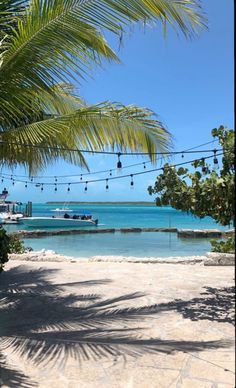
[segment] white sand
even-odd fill
[[[191,388],[214,387],[221,388],[234,386],[234,349],[233,345],[234,329],[232,322],[233,308],[232,303],[233,267],[205,267],[201,262],[194,265],[186,265],[113,262],[118,257],[109,258],[108,262],[100,262],[100,258],[78,260],[51,254],[42,254],[40,258],[31,253],[26,256],[24,260],[10,260],[5,267],[6,271],[0,277],[0,317],[1,339],[0,346],[2,366],[0,377],[0,386],[5,387],[92,388],[98,387],[113,388],[159,388],[176,387]]]
[[[124,256],[113,255],[99,256],[93,256],[89,258],[85,257],[72,257],[58,254],[53,251],[45,250],[39,251],[34,251],[22,254],[11,254],[10,257],[11,260],[39,261],[70,262],[78,261],[81,262],[114,262],[149,263],[161,263],[180,264],[178,263],[186,264],[190,264],[203,263],[208,259],[207,255],[205,256],[184,256],[162,257],[146,257]]]

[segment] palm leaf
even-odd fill
[[[87,168],[83,153],[79,150],[84,149],[93,151],[98,150],[102,151],[106,149],[125,151],[129,150],[146,152],[152,161],[156,160],[156,152],[162,152],[170,149],[171,139],[170,135],[161,122],[152,118],[154,114],[150,110],[134,106],[123,106],[113,103],[105,102],[97,105],[81,105],[80,108],[72,113],[35,122],[15,129],[2,132],[1,138],[2,142],[0,155],[2,163],[12,167],[17,163],[28,166],[31,172],[44,167],[51,162],[61,158],[80,165],[82,167]],[[73,149],[78,150],[75,152],[67,149]]]
[[[160,122],[151,118],[152,113],[146,109],[133,106],[124,107],[116,104],[102,103],[95,106],[83,106],[79,98],[59,82],[64,82],[79,75],[81,77],[90,70],[92,63],[101,64],[103,58],[118,61],[117,56],[106,41],[104,32],[109,31],[120,36],[131,23],[140,22],[144,23],[160,22],[165,26],[169,24],[176,26],[187,36],[191,36],[198,28],[203,26],[205,21],[197,1],[193,0],[132,0],[128,2],[123,0],[32,0],[25,2],[14,0],[6,0],[0,4],[0,22],[2,29],[0,52],[0,140],[2,140],[0,158],[4,165],[11,167],[18,163],[28,167],[32,171],[43,168],[49,163],[60,158],[87,168],[86,162],[79,148],[102,150],[106,148],[147,152],[154,162],[154,152],[168,149],[169,134]],[[38,146],[36,148],[25,148],[26,144]],[[76,148],[78,152],[70,152],[66,148]]]
[[[92,63],[100,64],[102,59],[118,60],[117,56],[111,49],[105,39],[103,31],[108,30],[120,35],[125,27],[132,22],[145,21],[149,20],[154,22],[159,21],[164,24],[169,23],[173,25],[177,25],[184,34],[191,35],[196,28],[203,26],[204,20],[197,1],[193,0],[131,0],[127,6],[127,1],[121,0],[95,0],[91,1],[67,0],[31,0],[27,4],[23,18],[18,18],[16,27],[8,34],[8,38],[2,46],[2,61],[0,69],[1,106],[5,100],[5,110],[7,104],[15,105],[26,110],[32,98],[29,94],[28,105],[25,98],[21,98],[22,89],[29,87],[36,92],[40,89],[52,94],[54,90],[50,88],[56,80],[66,81],[70,77],[78,75],[82,77],[84,72],[88,72]]]

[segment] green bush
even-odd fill
[[[16,234],[7,234],[5,230],[6,229],[4,229],[0,227],[0,273],[3,269],[4,264],[8,261],[8,254],[11,253],[23,253],[25,250],[23,242],[22,242]]]
[[[9,245],[10,239],[8,235],[7,235],[5,230],[0,227],[0,273],[3,269],[4,264],[8,261]]]
[[[25,249],[23,241],[21,241],[17,235],[13,233],[8,235],[9,239],[9,249],[8,253],[24,253]]]
[[[212,240],[210,241],[212,246],[212,250],[213,252],[228,253],[234,253],[235,251],[235,238],[234,236],[232,237],[227,238],[227,240],[220,240],[222,241]]]

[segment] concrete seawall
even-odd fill
[[[190,229],[164,228],[106,228],[102,229],[78,229],[48,230],[20,230],[14,233],[19,236],[25,238],[38,238],[48,236],[68,235],[75,234],[86,234],[117,233],[130,233],[153,232],[162,232],[177,233],[178,238],[222,238],[227,237],[233,234],[234,232],[233,230],[227,231],[222,231],[215,229],[208,229],[204,230]]]

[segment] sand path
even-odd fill
[[[1,387],[82,388],[108,387],[113,388],[165,388],[169,387],[194,388],[221,388],[234,386],[234,347],[232,342],[234,337],[233,314],[233,267],[206,267],[200,264],[188,265],[97,262],[37,262],[9,261],[5,267],[6,271],[0,275],[0,360],[1,364],[0,383]]]

